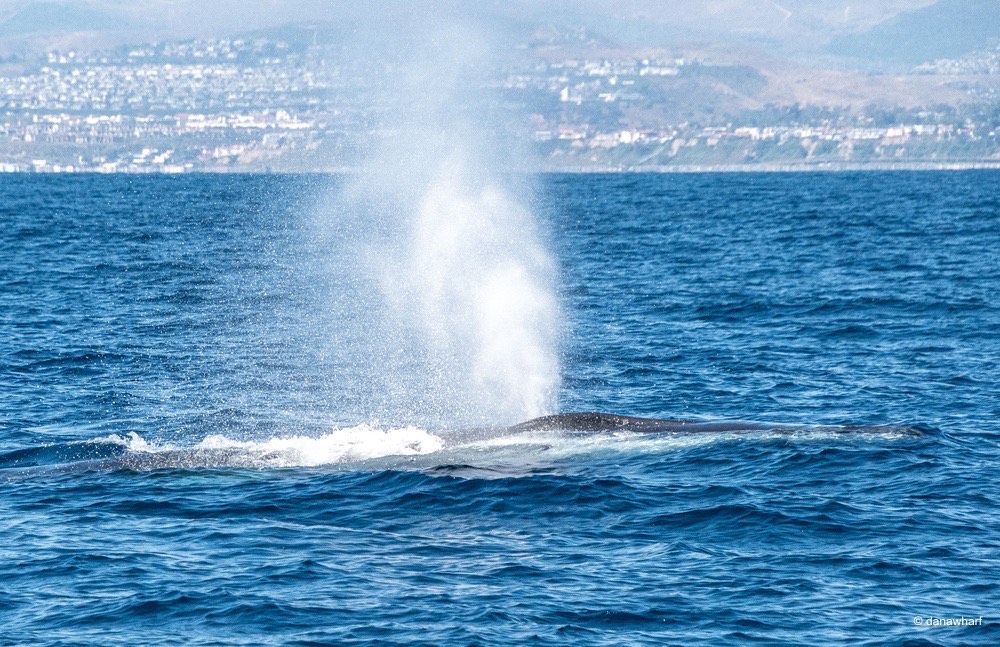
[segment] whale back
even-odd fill
[[[693,421],[659,419],[629,416],[597,412],[576,412],[543,416],[513,426],[508,429],[514,432],[541,431],[614,431],[659,432],[698,430],[706,425],[721,425],[725,430],[735,426],[742,428],[755,423],[701,423]]]
[[[803,430],[826,431],[840,433],[869,433],[921,435],[928,430],[920,426],[902,425],[797,425],[736,420],[711,421],[673,420],[627,416],[597,412],[577,412],[543,416],[507,428],[506,432],[519,433],[538,431],[572,431],[585,432],[622,431],[652,433],[724,433],[762,431],[792,432]]]

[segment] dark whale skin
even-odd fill
[[[920,436],[925,432],[920,426],[899,425],[876,425],[872,426],[856,425],[822,425],[818,426],[769,423],[735,420],[712,421],[672,420],[638,417],[596,412],[576,412],[544,416],[508,427],[506,431],[513,433],[521,433],[535,431],[575,431],[586,432],[609,431],[624,431],[650,433],[723,433],[765,431],[798,431],[806,429],[842,433],[900,433]]]

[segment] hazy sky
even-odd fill
[[[414,20],[434,21],[457,15],[532,25],[583,25],[617,43],[658,47],[688,42],[754,45],[776,53],[795,56],[835,50],[867,49],[874,56],[905,59],[905,48],[919,49],[928,42],[934,45],[916,57],[986,45],[1000,43],[1000,0],[461,0],[385,0],[368,3],[340,0],[213,0],[0,0],[0,44],[27,33],[115,33],[117,38],[143,39],[234,34],[291,22],[314,21],[391,26],[387,33]],[[889,49],[883,52],[869,43],[842,40],[868,32],[875,41],[888,40]],[[903,52],[892,52],[893,40],[902,42]],[[34,47],[44,46],[46,41],[34,36]]]
[[[660,24],[689,27],[701,31],[778,31],[820,25],[843,28],[863,28],[898,12],[932,4],[934,0],[706,0],[508,0],[503,2],[488,0],[450,0],[434,2],[386,1],[362,3],[339,0],[260,0],[253,2],[233,0],[96,0],[0,0],[0,20],[34,5],[47,4],[80,10],[92,9],[127,17],[138,25],[177,31],[239,30],[301,20],[378,19],[383,14],[409,10],[478,13],[494,12],[527,19],[590,18],[628,22],[642,20]]]

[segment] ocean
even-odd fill
[[[468,230],[431,231],[399,261],[388,216],[349,219],[342,196],[351,177],[259,175],[121,176],[8,175],[0,191],[0,645],[989,645],[1000,644],[1000,433],[1000,172],[953,172],[544,175],[516,210],[490,194],[482,201],[519,217],[489,234],[497,246],[475,252],[448,246]],[[452,436],[452,425],[508,425],[522,412],[599,411],[658,418],[776,422],[775,430],[704,434],[560,431]],[[457,344],[478,344],[467,309],[498,304],[486,322],[488,352],[441,355]],[[481,263],[499,260],[506,277],[484,306]],[[837,433],[839,425],[906,425],[920,433]],[[464,300],[448,299],[460,277]],[[444,291],[431,300],[419,285]],[[392,282],[374,271],[394,267]]]

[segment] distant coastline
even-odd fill
[[[711,173],[826,173],[880,171],[922,172],[941,171],[1000,170],[1000,161],[970,161],[966,162],[847,163],[787,164],[742,164],[630,166],[626,167],[602,166],[554,167],[542,165],[525,171],[521,169],[516,171],[543,174],[678,174]],[[87,169],[56,170],[14,169],[0,169],[0,175],[189,175],[205,174],[260,175],[351,175],[362,171],[362,167],[276,168],[207,167],[192,169],[162,169],[143,167],[139,169],[121,169],[110,171]]]
[[[698,173],[706,172],[715,173],[773,173],[796,172],[845,172],[868,171],[952,171],[1000,169],[1000,160],[996,161],[944,162],[928,162],[886,163],[882,162],[837,164],[828,162],[813,164],[731,164],[709,165],[661,165],[653,166],[574,168],[546,168],[542,172],[553,173]]]
[[[806,172],[868,170],[950,170],[1000,168],[1000,49],[982,52],[968,59],[936,62],[891,75],[809,69],[712,50],[607,49],[593,45],[542,44],[529,39],[511,65],[483,68],[481,77],[463,79],[454,110],[472,118],[460,134],[471,147],[512,144],[520,169],[577,173]],[[414,97],[387,95],[379,79],[403,80],[393,62],[346,52],[334,43],[315,43],[310,30],[306,41],[289,43],[262,37],[162,42],[109,51],[48,51],[41,59],[0,63],[0,172],[187,173],[345,173],[364,165],[371,151],[404,150],[411,133],[381,112],[380,104],[406,103],[429,92],[424,85],[411,91]],[[439,124],[442,135],[456,135],[453,123]]]

